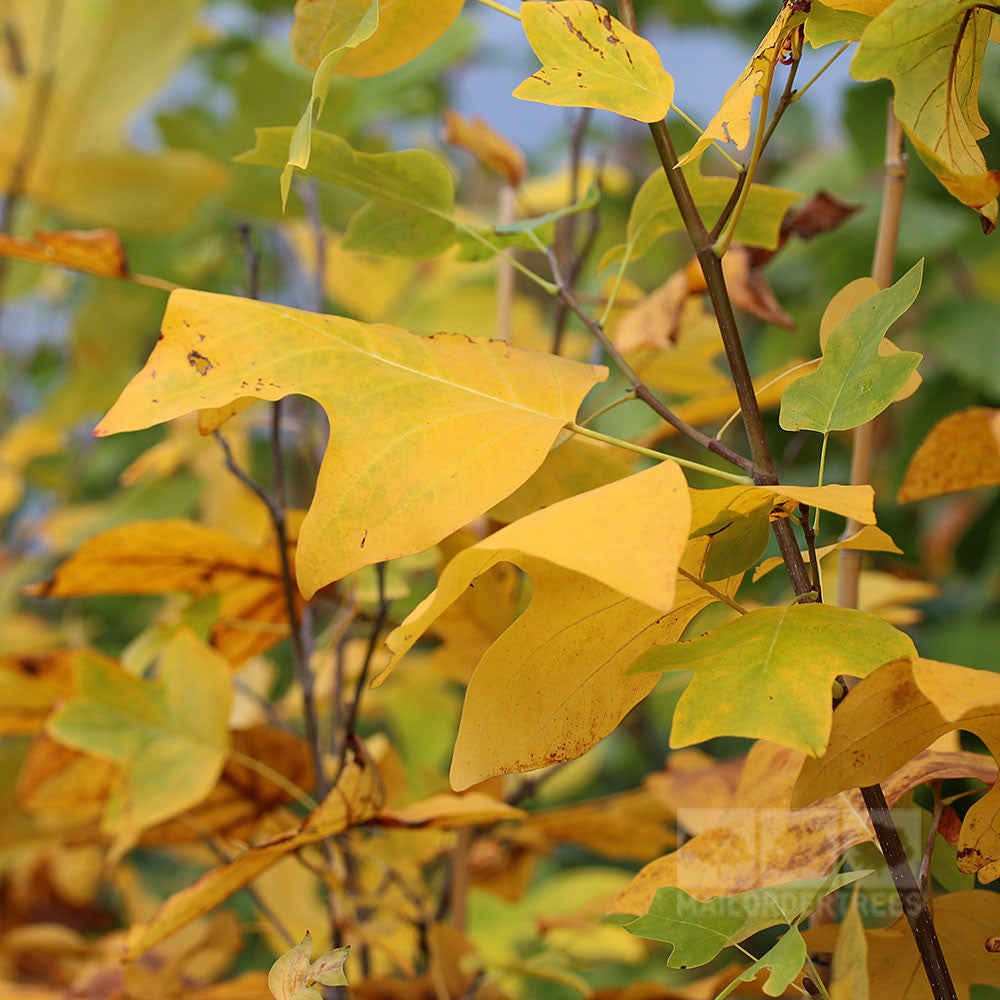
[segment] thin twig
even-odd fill
[[[682,567],[678,567],[678,574],[684,577],[697,586],[708,593],[716,599],[728,605],[742,615],[746,615],[748,613],[746,609],[732,598],[705,581],[697,577]]]
[[[817,602],[823,603],[822,583],[820,566],[815,544],[816,534],[810,522],[810,507],[800,503],[799,508],[802,528],[806,543],[812,577],[813,589],[817,595]]]
[[[356,726],[363,694],[368,681],[371,665],[378,642],[388,614],[388,602],[385,589],[385,562],[380,562],[375,565],[378,584],[378,612],[372,627],[364,660],[357,680],[353,697],[345,720],[344,733],[338,775],[345,767],[348,750],[356,736]]]
[[[608,337],[602,325],[582,308],[565,284],[558,261],[550,247],[547,253],[559,296],[584,323],[619,367],[634,389],[636,397],[642,400],[662,418],[681,433],[751,475],[755,472],[753,463],[715,439],[709,437],[674,414],[647,386]]]
[[[918,877],[918,886],[922,894],[926,896],[930,880],[930,870],[933,852],[942,817],[944,804],[941,794],[942,781],[938,780],[931,783],[931,788],[934,802],[929,833],[925,846]]]

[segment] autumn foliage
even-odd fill
[[[3,9],[0,359],[0,568],[0,1000],[535,1000],[821,996],[829,1000],[980,1000],[1000,994],[1000,670],[996,662],[996,488],[1000,483],[1000,348],[996,347],[998,156],[980,109],[996,113],[998,7],[958,0],[774,0],[737,15],[702,3],[663,5],[575,0],[270,0],[10,0]],[[674,102],[693,88],[661,54],[662,31],[699,18],[735,34],[749,58],[702,129]],[[474,28],[505,40],[501,62],[526,67],[512,97],[551,117],[551,135],[525,152],[492,124],[488,92],[471,117],[449,107],[448,76],[490,58]],[[841,137],[809,135],[811,89],[850,63]]]

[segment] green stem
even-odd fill
[[[704,134],[705,130],[698,125],[693,119],[684,112],[676,105],[676,104],[671,103],[670,108],[700,135]],[[712,147],[731,163],[733,167],[742,172],[744,167],[720,145],[713,141]]]
[[[588,427],[591,423],[604,414],[626,402],[637,399],[634,391],[630,390],[622,396],[603,406],[580,422],[580,427]]]
[[[822,487],[824,484],[825,468],[827,452],[827,448],[830,434],[826,433],[823,436],[819,466],[817,487]],[[818,533],[820,518],[820,507],[816,506],[812,530],[814,534]]]
[[[830,995],[822,978],[814,963],[812,957],[807,953],[807,962],[812,973],[812,980],[816,986],[824,1000],[831,1000]]]
[[[509,9],[497,2],[497,0],[477,0],[481,3],[490,8],[506,15],[514,19],[521,21],[521,17],[519,13]]]
[[[750,477],[734,474],[685,459],[655,451],[622,439],[600,433],[571,421],[566,425],[569,430],[580,435],[609,444],[661,461],[671,460],[684,468],[700,472],[740,485],[755,485]]]
[[[846,49],[850,46],[851,42],[845,42],[838,50],[820,69],[805,85],[791,96],[790,103],[794,103],[801,99],[810,88],[826,71]]]

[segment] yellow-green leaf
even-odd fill
[[[561,428],[574,418],[583,396],[606,375],[606,369],[515,349],[499,341],[475,341],[454,333],[423,338],[386,324],[368,324],[235,297],[183,290],[171,294],[160,338],[145,368],[135,376],[94,433],[101,435],[141,429],[201,408],[223,406],[248,396],[272,401],[297,393],[318,400],[330,418],[331,438],[318,478],[315,496],[301,528],[296,556],[297,580],[304,596],[370,563],[422,551],[485,511],[519,487],[542,462]]]
[[[156,680],[143,681],[129,675],[116,662],[84,654],[78,660],[76,692],[48,723],[49,735],[65,745],[116,762],[121,769],[120,780],[105,808],[103,826],[127,837],[157,822],[193,806],[209,795],[223,769],[229,746],[228,722],[231,697],[231,670],[225,661],[188,631],[181,631],[162,653]]]
[[[520,84],[514,92],[516,98],[564,107],[589,107],[607,110],[643,122],[663,120],[671,105],[674,89],[673,79],[665,70],[653,45],[630,31],[603,7],[585,0],[557,0],[551,3],[529,0],[521,5],[520,14],[528,41],[543,65],[536,73]]]
[[[983,61],[995,15],[974,0],[897,0],[878,15],[864,31],[850,73],[859,81],[888,77],[894,85],[894,111],[921,156],[952,194],[981,213],[991,227],[997,222],[997,195],[1000,191],[1000,172],[988,170],[978,142],[990,133],[977,108]]]
[[[891,404],[910,378],[921,358],[915,351],[880,355],[880,347],[886,331],[912,304],[920,288],[922,273],[922,260],[890,287],[873,295],[858,305],[830,335],[825,345],[823,358],[817,370],[793,382],[783,393],[779,422],[784,430],[806,429],[824,434],[834,430],[848,430],[866,423]]]
[[[864,928],[858,905],[860,886],[854,891],[846,914],[842,922],[832,965],[832,982],[830,988],[830,1000],[869,1000],[868,965],[868,951]]]
[[[305,172],[320,179],[351,189],[369,200],[349,221],[342,244],[344,249],[383,255],[423,259],[439,255],[455,241],[456,233],[452,213],[454,205],[454,189],[451,175],[440,159],[422,149],[373,154],[355,151],[344,139],[329,133],[314,130],[311,137],[311,154]],[[284,168],[292,135],[290,128],[261,128],[256,130],[256,147],[235,158],[239,162]]]
[[[641,186],[632,204],[626,230],[626,242],[609,250],[600,261],[600,270],[621,260],[635,261],[643,256],[661,235],[685,227],[663,170],[659,169],[651,174]],[[788,208],[802,197],[800,193],[767,185],[753,183],[736,226],[733,240],[744,245],[772,249],[778,246],[782,221]],[[720,215],[732,195],[736,182],[732,178],[702,175],[699,163],[690,165],[683,171],[693,198],[703,216],[709,223]]]
[[[755,610],[695,640],[651,649],[635,664],[634,671],[693,671],[692,680],[676,708],[671,735],[671,747],[685,746],[723,735],[766,739],[818,756],[827,745],[832,717],[830,685],[839,674],[864,677],[892,658],[909,655],[914,649],[909,637],[873,615],[819,604]]]

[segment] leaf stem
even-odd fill
[[[815,363],[821,359],[812,359],[800,363],[790,368],[778,375],[755,391],[761,393],[794,372]],[[721,439],[722,436],[729,427],[741,414],[741,408],[737,408],[717,431],[714,437]]]
[[[704,473],[740,485],[753,485],[753,481],[750,477],[734,474],[679,457],[666,454],[649,449],[631,442],[598,432],[573,422],[566,425],[572,432],[606,443],[661,461],[671,460],[684,468]]]
[[[519,13],[504,6],[495,0],[477,0],[484,5],[521,22],[522,19]]]
[[[580,427],[587,427],[594,421],[601,416],[622,404],[636,399],[634,390],[630,390],[622,396],[603,406],[578,423]]]
[[[678,566],[678,574],[684,577],[694,584],[714,597],[718,600],[728,605],[742,615],[746,615],[749,611],[732,598],[705,581],[700,579],[682,567]]]
[[[230,756],[232,760],[266,779],[293,798],[311,812],[317,808],[318,803],[302,789],[279,772],[267,764],[237,750],[230,748]]]
[[[817,72],[806,84],[791,96],[790,102],[794,103],[801,99],[810,88],[826,71],[852,43],[846,41],[837,51]]]
[[[828,432],[823,435],[818,473],[817,487],[821,487],[824,485],[825,467],[826,462],[829,434]],[[812,526],[812,531],[814,535],[819,532],[820,514],[820,507],[816,506],[814,520]]]
[[[681,433],[736,466],[751,474],[755,472],[753,463],[721,443],[711,438],[676,415],[661,401],[643,381],[608,337],[601,323],[594,319],[581,307],[565,284],[554,252],[549,248],[547,253],[560,297],[584,323],[601,344],[631,384],[637,398],[641,399],[663,419]]]

